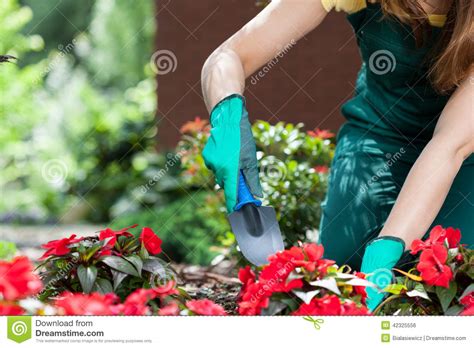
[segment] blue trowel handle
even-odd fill
[[[244,205],[250,204],[254,204],[256,206],[261,206],[262,202],[259,200],[254,198],[249,189],[245,181],[245,179],[242,173],[240,171],[238,186],[237,205],[236,205],[234,210],[236,211],[241,209]]]

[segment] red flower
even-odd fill
[[[464,310],[459,314],[462,316],[474,316],[474,306],[473,306],[471,307],[470,307]]]
[[[459,229],[455,229],[451,227],[445,229],[441,226],[437,224],[430,232],[429,238],[424,242],[421,240],[413,240],[411,247],[411,254],[415,254],[422,250],[428,249],[434,245],[442,245],[446,240],[449,248],[455,248],[459,243],[461,238],[461,234]]]
[[[239,271],[238,276],[239,280],[243,283],[243,289],[244,289],[249,285],[255,283],[256,277],[255,273],[254,273],[250,267],[251,266],[246,266],[245,268],[241,268]]]
[[[26,256],[20,256],[15,258],[11,261],[0,261],[0,293],[4,300],[18,300],[38,293],[42,287],[42,283],[37,275],[33,274],[33,265]]]
[[[336,135],[328,130],[322,130],[318,128],[313,129],[315,130],[311,130],[306,133],[312,137],[314,137],[324,139],[329,139],[334,137]]]
[[[172,295],[176,295],[180,293],[179,292],[176,288],[176,281],[172,280],[169,280],[164,286],[152,288],[155,293],[157,297],[158,296],[161,298]]]
[[[0,316],[20,315],[23,315],[24,313],[24,309],[16,304],[0,303]]]
[[[44,259],[51,255],[58,256],[65,255],[70,252],[69,245],[76,243],[82,240],[83,238],[75,239],[76,235],[72,234],[69,238],[65,238],[57,240],[49,241],[48,243],[41,245],[42,248],[47,250],[40,259]]]
[[[330,171],[329,170],[328,166],[324,165],[317,165],[319,166],[315,166],[314,169],[317,173],[322,174],[326,174]]]
[[[181,133],[185,133],[192,134],[207,130],[208,126],[208,122],[207,120],[203,120],[199,117],[195,117],[194,121],[190,121],[185,123],[180,129]]]
[[[199,300],[195,300],[187,301],[186,304],[187,308],[196,314],[200,315],[215,316],[222,316],[227,315],[223,307],[217,304],[210,300],[206,299]]]
[[[460,302],[464,307],[469,308],[474,307],[474,292],[470,292],[470,293],[464,296],[460,301]]]
[[[149,301],[157,297],[157,295],[154,289],[143,289],[141,288],[136,290],[128,296],[123,304],[121,312],[125,315],[144,315],[149,314],[149,307],[146,305]]]
[[[364,304],[366,304],[367,295],[366,288],[365,286],[354,286],[354,291],[356,294],[361,296],[361,302]],[[363,273],[359,272],[355,272],[355,274],[358,278],[365,279],[366,279],[366,275]]]
[[[64,292],[55,300],[54,305],[65,315],[112,315],[117,314],[113,307],[118,300],[118,297],[114,294],[109,294],[103,295],[99,293],[94,293],[88,294],[78,293]]]
[[[179,315],[180,312],[179,307],[177,303],[173,301],[174,302],[171,302],[167,305],[158,310],[158,315],[163,316],[174,316]]]
[[[350,301],[352,302],[345,302],[342,304],[341,315],[348,316],[353,316],[370,315],[370,313],[367,307],[363,306],[359,306],[354,302]]]
[[[119,236],[133,237],[133,235],[127,230],[133,228],[134,228],[138,225],[136,224],[133,225],[117,231],[111,230],[113,229],[107,228],[105,229],[100,231],[99,236],[99,240],[103,240],[109,238],[111,238],[109,242],[107,242],[107,246],[109,247],[113,247],[116,241]]]
[[[260,283],[248,283],[246,288],[243,290],[239,296],[240,298],[239,306],[238,310],[240,315],[256,315],[260,314],[262,309],[268,307],[269,303],[269,298],[272,293],[264,288],[268,286]]]
[[[304,303],[300,305],[298,309],[291,314],[293,315],[301,316],[314,315],[340,315],[342,310],[341,305],[339,299],[336,295],[326,295],[321,298],[314,297],[309,304]]]
[[[162,240],[154,233],[152,229],[148,227],[144,227],[140,236],[139,239],[149,253],[153,255],[161,253],[162,250],[161,247]]]
[[[453,276],[451,268],[445,264],[447,260],[448,254],[446,247],[442,245],[432,245],[431,249],[427,249],[423,251],[420,257],[420,261],[417,266],[417,269],[421,274],[422,279],[429,285],[434,285],[449,288],[449,283]]]

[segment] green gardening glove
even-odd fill
[[[227,209],[229,213],[233,212],[237,201],[238,180],[240,171],[242,171],[250,191],[254,196],[262,197],[262,190],[260,185],[256,154],[256,147],[248,117],[244,99],[241,95],[234,94],[225,98],[216,105],[212,111],[210,116],[211,128],[210,136],[202,153],[206,165],[214,174],[219,185],[224,188]]]
[[[376,238],[367,244],[362,261],[361,271],[368,275],[366,279],[377,286],[377,288],[371,287],[367,287],[366,290],[368,296],[367,301],[367,306],[372,312],[381,302],[386,294],[379,290],[382,290],[391,283],[393,278],[392,269],[400,259],[405,249],[405,244],[403,240],[396,237],[387,236]]]

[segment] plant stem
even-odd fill
[[[383,306],[390,302],[394,300],[403,297],[400,295],[395,295],[391,296],[386,299],[373,311],[373,315],[377,315],[380,311]]]

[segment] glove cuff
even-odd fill
[[[216,127],[222,125],[240,125],[240,123],[245,106],[246,102],[244,97],[239,94],[231,94],[220,101],[215,105],[210,114],[210,122],[212,127]]]
[[[403,254],[405,248],[405,244],[403,240],[399,238],[391,236],[385,236],[376,238],[367,244],[362,264],[361,271],[365,273],[370,273],[381,268],[389,269],[393,268],[400,259]]]

